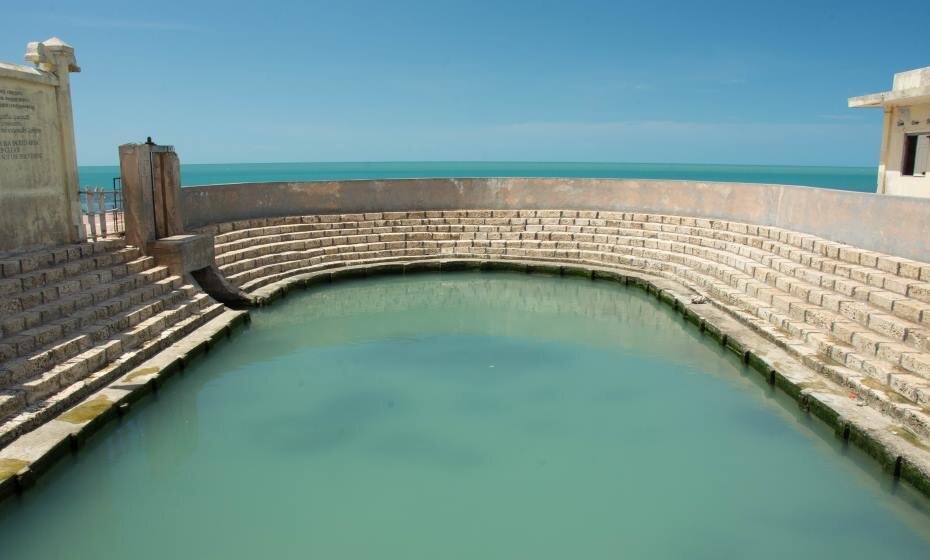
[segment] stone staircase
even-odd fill
[[[463,258],[547,261],[640,270],[672,278],[693,288],[816,371],[845,386],[869,404],[894,417],[922,437],[930,437],[930,265],[870,251],[808,235],[776,228],[718,220],[638,213],[549,210],[508,211],[464,210],[308,216],[251,220],[210,226],[202,230],[216,235],[216,264],[232,283],[251,293],[260,293],[265,286],[315,271],[358,264],[438,258]]]
[[[123,240],[104,240],[14,256],[0,259],[0,447],[45,421],[93,391],[179,339],[221,312],[224,308],[182,277],[170,275],[167,268],[155,265],[154,258],[142,256],[137,248],[125,246]]]

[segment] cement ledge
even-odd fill
[[[231,335],[235,328],[248,322],[250,317],[246,311],[226,310],[218,316],[101,389],[96,391],[76,405],[35,429],[22,435],[0,451],[0,500],[22,492],[34,484],[37,478],[68,452],[76,452],[84,442],[109,421],[128,412],[130,405],[151,391],[157,390],[158,386],[173,374],[183,369],[192,358],[205,351],[219,338]]]
[[[641,288],[672,307],[703,333],[712,337],[763,376],[767,383],[793,398],[803,410],[825,423],[840,438],[854,445],[876,460],[885,471],[896,480],[905,481],[926,496],[930,498],[930,444],[887,415],[868,405],[866,401],[827,375],[814,370],[800,358],[734,317],[727,306],[713,300],[697,303],[691,301],[700,292],[676,280],[639,270],[552,261],[434,257],[331,268],[292,276],[259,288],[252,293],[254,306],[265,306],[285,296],[292,290],[347,279],[392,274],[410,274],[423,272],[482,271],[500,270],[573,276],[614,281]]]

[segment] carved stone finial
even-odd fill
[[[27,44],[27,50],[24,59],[38,66],[39,65],[48,62],[48,56],[46,52],[44,44],[40,42],[31,42]]]
[[[32,62],[42,70],[55,73],[60,69],[64,69],[68,72],[80,72],[80,67],[77,66],[73,48],[59,38],[54,37],[42,42],[30,42],[27,46],[27,51],[25,55],[26,60]]]

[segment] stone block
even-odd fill
[[[906,259],[900,259],[898,275],[914,280],[920,280],[920,264]]]
[[[0,274],[5,277],[10,277],[21,273],[20,263],[19,260],[13,259],[6,260],[0,261]]]
[[[892,276],[887,276],[884,280],[884,288],[892,292],[903,295],[906,295],[909,287],[914,281],[895,275]]]
[[[901,361],[901,364],[904,368],[924,376],[930,375],[930,358],[927,354],[913,353],[903,354]]]
[[[201,234],[183,234],[159,239],[149,243],[147,247],[147,253],[154,257],[158,265],[167,267],[171,274],[178,275],[195,271],[211,266],[214,261],[214,244],[212,236]]]
[[[909,287],[907,296],[926,303],[930,303],[930,283],[915,283]]]

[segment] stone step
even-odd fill
[[[276,238],[282,240],[297,240],[344,235],[367,235],[389,233],[402,233],[406,231],[439,231],[450,226],[441,224],[439,220],[423,219],[411,220],[397,220],[354,222],[345,222],[322,224],[306,224],[298,226],[287,226],[264,228],[255,231],[261,233],[227,243],[218,242],[216,254],[221,255],[239,249],[264,244],[267,240]],[[507,224],[503,223],[499,226],[485,226],[489,227],[502,227]],[[509,223],[510,219],[501,221]],[[491,220],[481,219],[482,222]],[[402,226],[396,224],[406,223]],[[520,227],[514,224],[514,228]]]
[[[809,298],[813,296],[823,298],[821,290],[837,288],[854,299],[857,295],[866,302],[846,301],[835,298],[837,310],[847,318],[892,339],[884,339],[881,343],[886,352],[891,352],[891,362],[898,362],[901,353],[892,343],[896,340],[923,350],[926,339],[923,329],[916,323],[907,321],[878,311],[894,312],[896,301],[900,310],[903,298],[891,298],[873,286],[859,285],[857,281],[849,279],[838,287],[836,278],[830,278],[828,285],[814,285],[780,271],[795,272],[804,268],[788,259],[781,259],[776,255],[741,251],[730,242],[708,244],[700,239],[694,250],[706,256],[713,251],[715,260],[737,267],[787,293]],[[236,283],[252,290],[259,285],[252,279],[278,274],[288,269],[307,268],[309,258],[326,255],[326,250],[294,251],[293,255],[278,253],[281,249],[306,248],[307,242],[284,241],[251,248],[240,252],[242,256],[259,254],[265,257],[260,259],[249,259],[237,265],[224,265],[225,271],[240,270],[244,272],[230,274],[230,278]],[[660,235],[671,236],[681,250],[692,245],[688,237],[657,232],[653,241],[643,241],[643,245],[661,246]],[[332,239],[335,244],[372,238],[364,235],[341,235]],[[761,262],[754,264],[744,257],[739,257],[739,262],[723,254],[725,250],[755,257]],[[606,240],[615,243],[626,241],[624,237],[612,238],[608,236]],[[616,229],[606,231],[637,234],[635,230]],[[565,241],[587,235],[566,234]],[[313,245],[325,246],[321,238],[314,238]],[[362,245],[356,244],[349,249],[354,252]],[[917,338],[909,340],[907,335],[917,333]],[[674,246],[670,241],[664,248],[670,249]],[[794,301],[795,308],[804,301]],[[404,238],[417,237],[403,233]],[[342,228],[333,232],[346,233]],[[706,230],[699,233],[706,234],[714,230]],[[551,232],[547,238],[554,238]]]
[[[304,251],[283,251],[257,257],[242,260],[229,264],[223,265],[218,267],[223,274],[229,277],[248,271],[250,268],[264,266],[292,260],[304,258]]]
[[[92,372],[100,369],[123,354],[146,343],[159,335],[170,326],[177,324],[206,307],[211,301],[207,294],[197,293],[192,296],[183,298],[171,306],[144,320],[129,329],[119,333],[87,350],[29,380],[21,382],[18,387],[24,391],[26,406],[31,406],[66,387],[84,378]]]
[[[752,236],[703,228],[664,227],[657,230],[666,233],[682,233],[734,243],[741,247],[749,247],[795,262],[809,272],[816,272],[817,278],[830,283],[852,280],[862,286],[872,289],[883,289],[899,295],[913,297],[925,303],[930,295],[930,284],[919,280],[920,272],[927,266],[911,261],[911,266],[901,266],[905,259],[869,252],[855,252],[842,248],[836,248],[835,257],[830,256],[835,251],[827,251],[828,245],[823,247],[825,254],[800,248],[783,242],[770,240],[760,236]],[[855,260],[853,256],[859,257],[861,261]]]
[[[409,250],[398,248],[392,249],[385,247],[383,243],[356,245],[346,245],[335,248],[314,249],[312,250],[287,254],[287,256],[294,255],[296,257],[269,264],[254,263],[254,268],[227,277],[230,282],[247,290],[255,287],[254,280],[295,268],[301,268],[331,262],[351,261],[363,258],[359,253],[370,253],[375,254],[382,253],[381,257],[401,256],[407,254],[411,254]]]
[[[415,230],[418,226],[412,225],[403,227],[386,225],[390,222],[350,222],[334,224],[309,224],[302,226],[285,226],[274,228],[262,228],[262,235],[256,235],[216,245],[215,249],[218,256],[232,252],[277,241],[295,241],[344,235],[375,235],[398,232],[404,229]],[[438,225],[431,225],[429,220],[415,220],[419,222],[424,222],[421,229],[433,228],[437,231],[444,226]],[[320,228],[319,225],[326,225],[326,228]],[[289,231],[272,231],[285,229]]]
[[[95,255],[119,250],[126,247],[124,239],[107,239],[106,240],[92,241],[77,244],[65,245],[38,251],[33,251],[17,254],[9,254],[0,256],[0,277],[7,278],[34,271],[39,269],[77,260]]]
[[[49,368],[61,362],[122,330],[132,326],[192,292],[194,288],[182,286],[183,280],[178,276],[171,276],[108,301],[69,318],[70,323],[61,336],[50,343],[21,353],[18,357],[0,364],[0,389],[6,377],[8,382],[14,382]]]
[[[140,257],[133,260],[122,262],[98,269],[93,269],[80,275],[66,278],[60,282],[50,285],[31,289],[0,300],[0,311],[9,314],[13,314],[43,306],[77,292],[87,290],[133,273],[137,273],[147,268],[154,266],[154,260],[150,257]]]
[[[582,215],[586,217],[576,219],[577,223],[602,225],[605,220],[642,224],[647,228],[671,227],[700,229],[722,239],[737,239],[740,235],[752,240],[748,244],[757,246],[761,243],[769,243],[784,247],[785,251],[773,251],[787,258],[793,249],[799,251],[799,258],[823,257],[826,261],[835,260],[845,265],[874,267],[885,273],[913,280],[930,281],[930,265],[873,252],[807,235],[776,228],[716,220],[650,214],[615,212],[541,211],[444,211],[433,212],[395,213],[401,215],[425,217],[432,223],[440,223],[457,217],[460,223],[482,224],[487,223],[507,223],[507,218],[513,220],[516,215],[524,216],[518,222],[525,223],[529,220],[546,220],[552,223],[564,223]],[[293,217],[282,219],[265,220],[265,224],[275,222],[281,225],[264,226],[218,234],[216,240],[219,254],[224,251],[226,243],[249,237],[289,232],[309,231],[322,225],[333,227],[346,222],[347,215]],[[348,224],[352,227],[423,221],[398,219],[382,220],[375,214],[364,215],[367,221]],[[328,224],[321,224],[313,220],[327,219]],[[494,217],[477,217],[486,214]],[[475,217],[463,217],[470,214]],[[220,227],[211,231],[219,231]]]
[[[112,250],[100,250],[95,243],[89,254],[73,259],[68,258],[69,251],[82,253],[76,247],[69,250],[61,249],[65,256],[63,261],[55,261],[39,265],[34,267],[26,262],[40,262],[32,257],[20,256],[18,261],[21,272],[0,278],[0,298],[8,298],[32,290],[51,286],[71,278],[97,269],[101,269],[133,260],[139,256],[139,252],[136,248],[120,246]],[[58,254],[58,252],[44,253],[44,255]]]
[[[684,237],[674,233],[654,233],[653,237],[674,242],[695,244],[725,250],[745,257],[749,257],[777,271],[792,275],[811,284],[818,289],[834,290],[857,300],[865,301],[894,315],[913,323],[930,323],[930,306],[921,301],[926,298],[923,286],[917,283],[904,283],[894,284],[894,291],[882,290],[892,284],[885,282],[884,273],[875,269],[858,279],[856,270],[852,270],[852,277],[823,273],[792,261],[747,246],[729,242],[708,243],[705,238]],[[596,228],[598,233],[618,233],[633,234],[636,230],[615,230],[608,228]],[[909,293],[916,299],[903,295]]]
[[[767,265],[738,256],[733,253],[705,247],[693,248],[694,253],[738,269],[752,277],[815,306],[822,306],[842,314],[851,321],[857,322],[886,336],[910,345],[921,351],[930,351],[930,331],[927,324],[920,324],[894,315],[894,305],[900,308],[902,303],[914,306],[914,302],[902,297],[891,300],[886,299],[877,291],[870,292],[866,302],[855,300],[856,296],[845,292],[832,292],[830,286],[812,284],[797,276],[791,276]],[[643,245],[667,249],[675,247],[659,242],[652,244],[648,242]],[[690,247],[686,243],[680,247]],[[777,262],[770,265],[777,266]]]
[[[863,265],[908,279],[930,281],[930,265],[898,257],[887,255],[824,239],[816,236],[773,227],[718,220],[712,220],[653,214],[634,214],[626,213],[625,216],[639,222],[656,224],[687,225],[724,233],[742,234],[787,246],[807,252],[817,257],[824,257],[852,265]]]
[[[713,278],[713,283],[702,283],[715,297],[720,298],[766,321],[794,337],[810,344],[821,354],[884,383],[892,376],[902,376],[901,380],[912,380],[912,385],[925,391],[918,399],[917,393],[910,391],[910,396],[922,405],[930,402],[930,392],[925,392],[930,385],[927,370],[912,372],[902,367],[902,357],[917,354],[913,350],[890,339],[859,329],[838,315],[831,316],[820,308],[807,304],[802,300],[785,295],[774,295],[747,277],[723,274],[712,265],[705,267],[696,267],[691,265],[677,271],[695,282],[693,277],[696,271],[704,278]]]
[[[0,418],[5,417],[6,421],[0,423],[0,447],[4,446],[20,435],[51,419],[90,394],[106,385],[192,332],[201,325],[223,313],[226,307],[199,293],[198,304],[188,307],[189,315],[166,328],[157,335],[132,349],[124,349],[104,366],[43,399],[26,407],[26,390],[21,388],[0,391]]]
[[[423,241],[433,239],[450,238],[453,234],[439,234],[422,231],[412,231],[393,233],[369,234],[356,234],[354,230],[338,230],[343,234],[303,240],[279,242],[260,245],[229,253],[217,259],[217,264],[222,268],[231,266],[240,260],[279,253],[285,251],[294,251],[322,247],[340,246],[349,244],[404,241]],[[520,239],[520,232],[513,232],[501,235],[510,239]]]
[[[854,299],[862,300],[906,321],[901,322],[885,315],[878,324],[889,328],[883,333],[890,336],[900,336],[906,341],[905,332],[915,333],[921,328],[916,322],[925,320],[930,324],[930,307],[916,301],[860,283],[852,279],[819,273],[812,275],[810,269],[756,250],[745,252],[745,246],[737,246],[731,242],[708,244],[701,238],[696,239],[678,234],[657,232],[645,233],[657,239],[666,239],[685,244],[699,244],[706,247],[715,247],[738,254],[749,256],[773,269],[771,282],[782,281],[788,284],[787,291],[835,290]],[[259,254],[266,258],[240,260],[230,264],[221,264],[221,270],[233,277],[241,271],[253,268],[255,264],[282,262],[277,256],[283,250],[292,250],[307,246],[326,245],[325,241],[319,240],[306,244],[299,242],[285,242],[256,247],[239,254],[243,257]],[[641,230],[597,227],[598,234],[564,234],[564,239],[595,238],[605,234],[635,234]],[[334,238],[337,243],[344,240],[349,243],[376,236],[347,235]],[[790,281],[788,276],[782,275],[778,269],[798,276],[801,281]],[[536,231],[535,236],[553,237],[557,234]],[[806,280],[819,281],[820,285],[805,285]],[[387,235],[379,235],[379,239],[392,239]],[[396,234],[408,238],[412,234]],[[615,238],[611,242],[618,242],[623,238]],[[333,230],[343,232],[348,230]]]
[[[348,266],[364,264],[373,264],[389,262],[401,262],[408,261],[412,258],[422,259],[447,257],[452,255],[435,253],[431,254],[422,254],[415,257],[404,255],[385,256],[380,252],[376,253],[371,252],[361,258],[350,260],[332,260],[302,267],[289,268],[275,274],[258,278],[243,284],[242,289],[248,293],[253,293],[260,288],[268,285],[294,276],[326,270],[342,268]],[[486,255],[469,254],[473,258],[487,258]]]
[[[180,281],[177,277],[165,283],[168,276],[167,267],[154,267],[145,270],[133,277],[130,285],[124,286],[117,284],[98,294],[99,297],[110,297],[94,302],[85,300],[80,308],[72,310],[62,318],[42,322],[41,315],[37,321],[38,325],[31,328],[15,331],[13,335],[0,338],[0,355],[18,357],[42,347],[76,330],[87,326],[98,319],[103,319],[120,311],[130,304],[137,304],[165,291]],[[158,285],[156,289],[151,288]]]
[[[861,328],[851,327],[851,322],[844,317],[777,289],[774,274],[762,275],[770,280],[771,286],[754,279],[756,271],[765,268],[757,264],[746,273],[735,266],[744,265],[750,261],[734,262],[732,255],[703,247],[695,247],[696,252],[719,259],[712,260],[682,253],[679,260],[722,277],[734,286],[741,283],[744,290],[750,289],[755,293],[772,290],[764,305],[776,312],[767,312],[766,318],[777,320],[782,316],[777,311],[784,312],[802,324],[808,321],[814,326],[836,328],[838,332],[828,331],[833,335],[847,334],[847,342],[865,355],[865,360],[854,354],[850,359],[856,359],[858,367],[870,367],[887,375],[891,373],[906,373],[900,368],[925,377],[930,371],[923,363],[919,352],[914,352],[898,340],[879,334],[869,332],[868,322]],[[291,270],[308,270],[315,263],[304,260],[291,259],[285,262],[263,267],[252,267],[247,273],[249,278],[260,278],[240,283],[244,289],[251,291],[281,277],[281,273]],[[653,260],[674,260],[677,253],[670,251],[671,247],[660,248],[657,243],[654,250],[643,246],[642,255]],[[521,249],[516,256],[540,257],[535,252],[557,247],[559,242],[540,242],[534,245],[540,249]],[[368,248],[364,243],[347,247],[354,253],[360,248]],[[243,279],[233,276],[232,281],[237,282]],[[355,259],[343,258],[339,259],[348,262]],[[487,241],[486,245],[492,245],[494,241]],[[630,253],[635,251],[631,246]],[[871,320],[874,327],[874,316]]]
[[[228,271],[233,271],[250,268],[254,261],[248,261],[237,265],[222,265],[221,269]],[[281,245],[276,247],[268,248],[255,252],[260,253],[267,253],[272,250],[280,249]],[[295,247],[295,244],[287,244],[282,247],[292,248]],[[390,239],[385,236],[381,236],[382,239]],[[268,255],[276,255],[273,252]],[[297,247],[300,247],[300,244],[296,244]],[[266,259],[265,262],[269,262]]]
[[[147,270],[154,269],[154,258],[144,257],[122,265],[115,271],[111,269],[105,272],[91,273],[78,283],[76,278],[73,285],[66,286],[70,282],[62,283],[50,289],[42,289],[53,294],[43,296],[46,302],[37,306],[28,306],[25,310],[7,315],[0,321],[0,333],[4,337],[10,337],[20,332],[69,315],[75,312],[140,287],[152,279],[152,274],[142,274]]]

